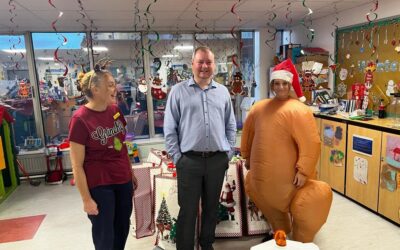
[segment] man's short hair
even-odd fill
[[[200,51],[207,52],[211,52],[213,55],[213,53],[209,47],[207,46],[199,46],[198,48],[197,46],[193,53],[192,57],[192,61],[194,59],[197,52]]]

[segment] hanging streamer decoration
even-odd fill
[[[335,33],[338,29],[339,28],[337,24],[339,20],[338,15],[338,10],[335,2],[334,6],[335,14],[335,20],[336,21],[332,22],[332,26],[336,27],[335,28],[331,33],[332,38],[335,38]]]
[[[270,43],[274,41],[275,41],[277,32],[277,30],[274,24],[274,20],[276,19],[277,15],[275,12],[276,3],[275,5],[273,2],[273,0],[271,0],[272,5],[271,8],[271,13],[269,13],[268,21],[267,24],[267,28],[268,26],[267,32],[269,35],[268,39],[264,42],[272,49],[273,48]]]
[[[13,57],[16,57],[18,53],[17,54],[17,49],[21,43],[21,36],[18,36],[18,42],[15,43],[15,42],[11,37],[9,38],[10,48],[11,51],[15,51],[11,57],[11,61],[14,66],[14,68],[18,70],[20,67],[20,62],[24,59],[25,55],[22,51],[19,52],[20,56],[20,60],[17,60]],[[18,25],[16,24],[14,20],[17,16],[16,9],[16,5],[14,4],[14,0],[10,0],[8,4],[9,4],[10,21],[12,23],[11,26],[10,34],[13,35],[15,34],[15,29],[18,29]]]
[[[315,35],[315,33],[314,29],[311,28],[312,22],[311,16],[313,12],[306,4],[306,0],[303,0],[302,3],[303,7],[307,9],[308,12],[301,21],[301,23],[308,31],[307,38],[309,39],[310,43],[312,43],[314,39]],[[307,25],[307,18],[309,18],[310,24],[311,25]]]
[[[376,12],[379,6],[379,0],[376,0],[372,3],[374,4],[373,8],[370,9],[370,12],[366,13],[366,18],[369,23],[370,24],[378,18],[378,14]]]
[[[56,24],[63,14],[63,12],[59,11],[56,6],[52,3],[52,0],[48,0],[48,3],[59,12],[59,14],[57,18],[51,23],[51,26],[56,33],[62,37],[62,41],[61,45],[58,46],[54,52],[54,60],[64,65],[65,69],[64,73],[63,74],[64,78],[68,73],[68,65],[63,61],[59,59],[58,52],[60,48],[60,47],[64,46],[68,43],[68,39],[63,35],[58,33],[57,29],[56,28]]]
[[[202,20],[204,19],[200,18],[199,13],[201,12],[199,8],[199,1],[196,1],[196,5],[195,9],[196,11],[195,16],[197,20],[196,19],[195,27],[200,31],[197,33],[204,33],[206,31],[204,27],[200,27],[199,24],[200,23],[204,21]],[[195,34],[194,38],[195,42],[196,42],[204,46],[206,44],[197,39],[197,35]]]
[[[287,28],[291,27],[292,21],[292,17],[290,16],[292,12],[290,8],[291,8],[291,2],[288,2],[288,5],[286,9],[287,13],[286,11],[285,17],[287,22],[286,21],[286,26]],[[289,41],[287,41],[290,45],[291,43],[292,30],[290,28],[289,35]]]
[[[230,10],[232,14],[234,14],[238,21],[238,23],[232,27],[230,32],[232,36],[235,40],[239,42],[239,50],[240,52],[243,46],[243,42],[237,35],[236,30],[237,26],[241,23],[242,19],[240,17],[236,12],[236,7],[241,1],[242,0],[238,0],[235,4],[232,5],[231,10]],[[238,69],[239,67],[239,66],[236,60],[237,59],[237,55],[236,55],[232,57],[232,62]]]
[[[148,34],[153,33],[156,35],[156,38],[154,42],[150,39],[149,40],[148,44],[148,48],[142,48],[147,51],[154,57],[156,57],[152,49],[153,45],[159,42],[160,38],[160,36],[158,32],[154,30],[151,29],[151,25],[153,25],[155,21],[154,15],[152,14],[150,10],[151,6],[157,2],[157,0],[155,0],[147,6],[146,11],[144,14],[146,22],[147,27],[146,28]],[[151,18],[151,22],[150,20]]]
[[[77,0],[77,2],[79,6],[79,13],[81,16],[81,17],[75,20],[77,22],[83,26],[83,30],[86,31],[87,31],[88,27],[83,21],[83,20],[87,19],[87,14],[86,16],[85,10],[83,6],[83,4],[81,0]]]

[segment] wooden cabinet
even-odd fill
[[[346,142],[346,135],[347,127],[346,123],[321,119],[320,126],[321,143],[321,147],[320,168],[319,179],[326,182],[335,190],[340,193],[344,194],[345,178],[345,164]]]
[[[379,178],[381,147],[381,139],[382,133],[381,131],[369,129],[352,125],[348,125],[347,165],[346,174],[346,196],[347,196],[357,201],[375,211],[377,211],[378,200]]]
[[[398,135],[383,132],[382,135],[381,165],[380,172],[379,195],[378,212],[388,218],[400,224],[400,152],[398,155],[397,153],[400,149],[400,136]]]

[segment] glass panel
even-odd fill
[[[240,105],[243,97],[237,89],[233,92],[234,89],[232,80],[236,72],[243,71],[239,68],[241,63],[241,62],[238,56],[237,50],[239,46],[238,41],[229,33],[217,33],[213,34],[196,34],[196,46],[205,45],[211,48],[215,55],[216,67],[216,71],[215,75],[214,80],[226,86],[231,94],[234,110],[235,116],[237,123],[238,127],[241,128],[242,124]]]
[[[178,82],[191,78],[191,59],[193,51],[193,34],[180,34],[176,35],[170,34],[160,34],[158,41],[155,35],[149,35],[150,52],[151,74],[152,79],[151,84],[151,90],[152,94],[154,115],[155,133],[158,134],[163,134],[164,112],[168,94],[170,88]]]
[[[30,144],[28,139],[25,145],[25,139],[30,138],[37,138],[37,137],[32,98],[32,93],[25,53],[25,41],[23,36],[13,35],[0,35],[0,105],[4,106],[7,110],[14,118],[16,122],[13,124],[15,133],[15,144],[23,149],[35,149],[41,146],[40,144]]]
[[[109,68],[117,82],[118,95],[117,96],[118,105],[124,115],[127,122],[127,128],[129,133],[136,139],[145,138],[149,138],[149,131],[147,109],[147,99],[146,95],[147,87],[144,77],[141,38],[140,33],[124,33],[116,32],[114,33],[92,33],[93,42],[94,60],[96,62],[104,58],[112,59],[112,63]]]
[[[78,74],[84,70],[88,70],[89,66],[86,33],[32,33],[32,37],[36,67],[39,83],[40,100],[45,132],[46,143],[51,144],[58,144],[68,136],[68,130],[69,122],[73,112],[80,105],[82,105],[84,99],[76,87],[76,82]]]

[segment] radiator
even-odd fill
[[[41,175],[46,173],[47,171],[46,161],[46,157],[44,153],[36,153],[32,154],[22,154],[17,156],[18,160],[21,162],[25,169],[29,176],[30,175]],[[64,152],[63,151],[63,156],[62,160],[63,166],[64,171],[68,172],[72,171],[72,168],[69,156],[69,152],[68,151]],[[21,176],[23,176],[23,174],[18,168],[19,174]]]

